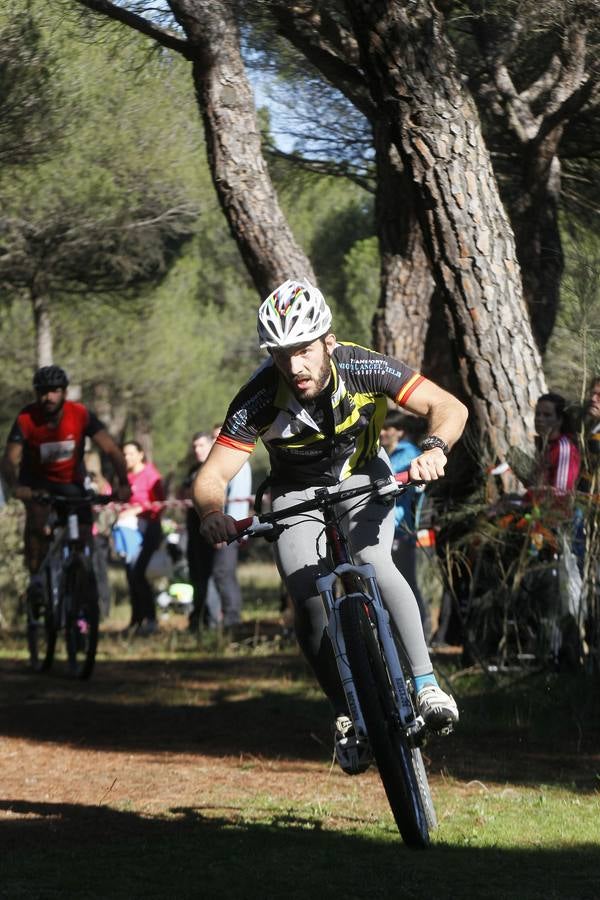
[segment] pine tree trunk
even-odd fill
[[[523,278],[523,292],[529,311],[534,335],[541,353],[544,353],[554,327],[560,299],[560,286],[564,268],[564,258],[559,228],[558,213],[560,195],[561,173],[560,159],[556,153],[562,129],[556,129],[545,141],[525,146],[521,182],[522,188],[513,207],[511,218],[515,233],[516,247]]]
[[[124,438],[125,431],[129,416],[128,405],[122,400],[116,402],[111,393],[111,388],[107,382],[95,382],[92,387],[93,398],[92,405],[95,413],[105,426],[107,430],[117,443],[121,444]]]
[[[171,9],[184,30],[190,44],[189,55],[193,64],[193,74],[198,102],[204,124],[209,165],[219,200],[243,259],[260,295],[264,296],[289,277],[306,277],[314,282],[315,278],[310,262],[295,240],[281,209],[263,156],[253,97],[240,53],[238,29],[229,4],[220,0],[170,0]]]
[[[472,401],[471,406],[486,459],[502,456],[510,444],[529,445],[534,404],[545,386],[539,354],[534,341],[524,300],[513,234],[502,206],[474,104],[459,76],[439,12],[425,0],[345,0],[361,49],[363,63],[374,98],[386,116],[403,164],[414,185],[418,212],[434,274],[453,323],[455,343],[462,381]]]
[[[416,370],[421,370],[428,326],[430,301],[435,284],[425,249],[421,228],[416,216],[411,182],[403,168],[396,149],[390,141],[389,129],[384,122],[374,128],[377,169],[376,226],[379,239],[381,263],[381,294],[373,325],[376,349],[402,360]]]

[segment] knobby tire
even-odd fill
[[[52,603],[52,594],[47,573],[44,582],[44,587],[34,591],[28,588],[26,599],[27,631],[27,637],[31,668],[37,673],[47,671],[51,668],[53,662],[57,635],[57,628]]]
[[[395,821],[405,844],[412,848],[427,848],[430,843],[429,829],[437,825],[420,749],[410,746],[400,723],[388,675],[383,661],[380,647],[365,604],[355,596],[342,599],[340,606],[340,618],[349,663],[371,746]]]
[[[65,620],[67,651],[70,672],[75,677],[82,680],[89,678],[94,667],[97,647],[99,622],[99,606],[97,585],[91,562],[89,566],[80,557],[72,560],[65,577]]]

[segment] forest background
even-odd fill
[[[259,274],[227,207],[215,171],[216,141],[209,100],[202,96],[201,52],[217,57],[217,26],[235,42],[261,105],[256,112],[262,155],[279,205],[272,217],[283,216],[304,271],[286,273],[315,277],[333,307],[338,336],[399,354],[465,398],[475,412],[468,453],[478,470],[511,443],[531,443],[534,397],[547,385],[580,403],[588,374],[600,363],[599,306],[597,63],[598,4],[552,2],[541,19],[533,4],[417,3],[413,14],[443,25],[446,52],[465,92],[477,101],[483,139],[479,152],[488,159],[511,224],[500,216],[501,228],[514,234],[530,313],[503,322],[511,298],[499,292],[490,307],[484,281],[481,298],[470,295],[467,319],[483,321],[483,333],[508,328],[504,346],[468,340],[452,311],[457,292],[446,276],[452,229],[438,230],[442,253],[432,242],[433,227],[419,207],[418,173],[392,134],[386,159],[393,159],[394,139],[401,155],[400,176],[411,176],[388,210],[382,209],[381,121],[348,86],[359,71],[377,101],[376,77],[365,62],[364,36],[374,33],[362,6],[392,17],[407,4],[277,3],[112,3],[96,0],[10,0],[0,13],[0,329],[4,363],[0,375],[0,437],[4,439],[17,410],[31,398],[30,376],[37,365],[53,360],[68,369],[74,389],[106,421],[114,436],[141,439],[164,474],[181,468],[192,433],[223,419],[230,397],[262,358],[256,347],[255,316],[262,286],[279,267]],[[394,212],[400,218],[413,203],[418,211],[399,242],[406,262],[416,234],[423,234],[432,269],[418,282],[396,277],[389,239]],[[489,371],[515,365],[505,345],[530,365],[519,374],[529,390],[513,396],[480,375],[482,360]],[[533,262],[523,234],[531,232],[531,210],[546,190],[543,218],[556,226],[543,255]],[[482,256],[493,257],[495,233],[479,229]],[[533,186],[528,210],[523,186],[535,165],[545,173]],[[498,398],[516,419],[488,412]],[[440,160],[450,178],[458,160],[450,154]],[[357,68],[342,81],[339,71],[350,59]],[[552,270],[553,286],[540,285],[540,273]],[[398,315],[411,302],[411,328]],[[197,37],[203,27],[209,51]]]

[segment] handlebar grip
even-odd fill
[[[408,470],[406,470],[395,474],[394,479],[400,484],[404,485],[409,483],[410,479],[410,475]]]
[[[239,520],[234,520],[235,527],[238,534],[242,533],[244,531],[251,526],[254,520],[254,516],[252,516]]]

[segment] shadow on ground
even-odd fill
[[[62,742],[86,749],[144,752],[195,753],[210,756],[249,754],[263,757],[331,761],[331,736],[328,706],[316,692],[306,691],[304,664],[297,655],[276,655],[192,660],[99,661],[92,679],[86,683],[74,682],[59,674],[32,676],[22,660],[0,660],[0,735],[46,742]],[[492,691],[482,687],[478,693],[460,698],[461,724],[453,737],[431,739],[425,749],[430,771],[459,779],[532,784],[562,784],[595,791],[600,764],[598,721],[599,693],[593,680],[574,681],[570,690],[553,706],[551,696],[542,729],[534,714],[535,697],[522,685],[518,693]]]
[[[583,844],[573,848],[507,850],[438,845],[428,852],[408,851],[391,831],[388,841],[322,830],[319,819],[282,817],[264,825],[240,820],[234,810],[213,810],[185,807],[171,810],[165,818],[149,818],[104,807],[54,803],[27,803],[15,799],[0,802],[0,810],[9,815],[0,819],[0,896],[4,898],[68,898],[72,900],[159,898],[234,898],[284,898],[290,900],[313,897],[380,900],[431,897],[442,900],[470,897],[485,900],[514,897],[534,900],[594,900],[597,896],[597,846]]]

